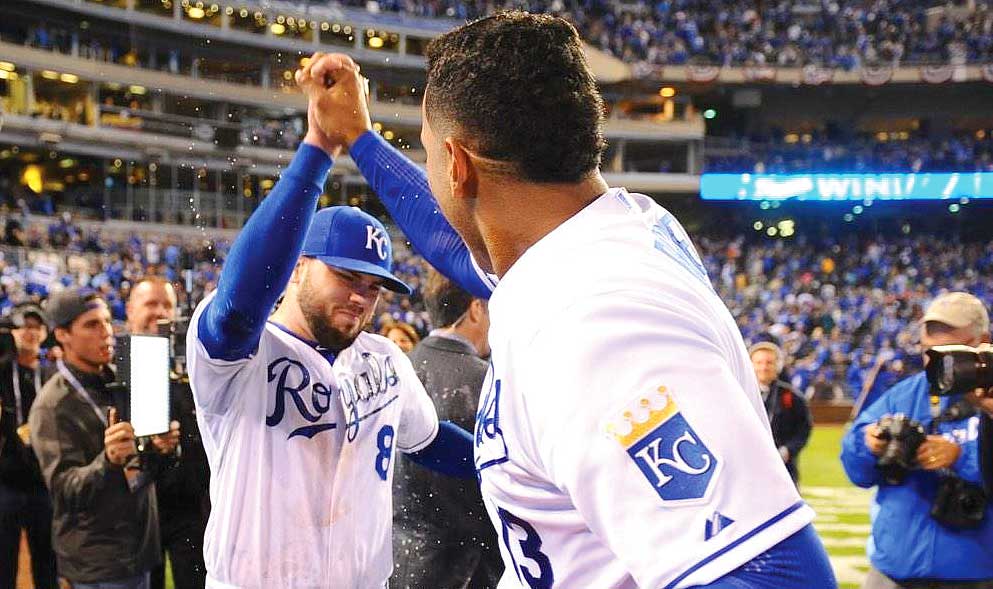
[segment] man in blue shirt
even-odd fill
[[[861,413],[843,440],[841,459],[847,474],[853,483],[861,487],[877,486],[872,532],[867,549],[872,566],[863,589],[943,587],[993,588],[993,518],[989,504],[978,527],[967,529],[939,522],[931,513],[940,486],[948,479],[957,478],[977,487],[981,482],[978,442],[979,418],[962,396],[940,397],[931,396],[925,373],[921,372],[896,384],[877,401]],[[961,344],[973,346],[990,341],[988,313],[979,299],[966,293],[954,292],[941,295],[929,306],[922,321],[921,344],[923,352],[936,345]],[[880,436],[879,418],[901,414],[921,423],[928,435],[915,453],[916,465],[899,485],[887,483],[876,463],[888,443]],[[954,405],[965,411],[958,414],[951,413]]]

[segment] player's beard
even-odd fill
[[[333,326],[327,309],[329,305],[312,287],[309,280],[303,280],[298,293],[298,302],[301,312],[318,344],[334,352],[339,353],[350,346],[361,332],[367,319],[360,319],[351,332],[347,332]]]

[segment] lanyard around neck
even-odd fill
[[[12,381],[15,400],[15,406],[16,422],[17,426],[23,425],[24,421],[23,394],[21,390],[19,374],[19,363],[15,360],[13,364],[12,375]],[[40,373],[40,369],[33,369],[35,390],[35,396],[41,391]]]
[[[57,361],[57,369],[67,381],[76,391],[92,408],[100,420],[105,426],[108,425],[107,419],[100,407],[93,399],[89,393],[67,367],[61,359]]]

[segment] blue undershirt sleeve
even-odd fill
[[[439,425],[438,433],[430,444],[418,452],[408,454],[407,457],[419,465],[445,475],[465,479],[472,479],[476,477],[473,453],[473,438],[469,433],[450,421],[442,421]]]
[[[373,131],[367,131],[351,145],[349,152],[364,177],[418,252],[441,273],[478,298],[488,299],[495,285],[494,281],[476,266],[465,243],[441,213],[436,200],[430,190],[425,172]]]
[[[232,245],[221,272],[215,297],[201,315],[198,325],[198,337],[212,359],[236,360],[248,357],[256,351],[267,318],[289,280],[303,246],[303,242],[332,162],[331,158],[320,148],[303,143],[275,186],[252,215]]]

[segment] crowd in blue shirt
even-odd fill
[[[973,293],[989,305],[993,300],[993,242],[958,242],[934,234],[868,239],[853,235],[849,238],[811,239],[803,236],[790,240],[715,240],[697,235],[695,239],[715,287],[735,316],[746,341],[777,339],[788,356],[787,371],[795,387],[806,396],[824,400],[843,400],[856,397],[867,387],[872,398],[905,376],[922,368],[918,346],[918,323],[928,302],[943,290],[960,290]]]
[[[927,303],[943,290],[962,290],[973,293],[989,304],[993,301],[993,242],[958,242],[931,233],[880,238],[814,239],[802,234],[788,241],[743,236],[732,239],[709,237],[703,231],[693,236],[713,283],[735,317],[747,343],[771,338],[782,344],[788,358],[786,370],[797,390],[808,397],[830,401],[849,401],[868,388],[870,399],[922,366],[917,346],[918,322]],[[148,274],[157,274],[183,284],[185,267],[192,269],[194,287],[188,298],[195,302],[215,287],[219,270],[230,245],[229,239],[190,239],[156,230],[116,232],[93,225],[79,225],[66,216],[53,218],[35,217],[7,223],[6,247],[0,272],[0,310],[27,299],[40,300],[59,285],[87,285],[100,291],[110,303],[115,319],[123,321],[125,304],[131,283]],[[409,323],[423,336],[432,329],[421,297],[429,266],[398,233],[394,232],[395,273],[414,289],[410,297],[384,292],[372,326],[376,330],[393,321]],[[179,288],[180,306],[185,304],[188,295]]]
[[[560,15],[572,21],[590,43],[630,63],[654,65],[679,65],[689,63],[705,63],[725,65],[761,64],[789,66],[812,64],[849,70],[865,64],[893,63],[945,63],[955,58],[981,63],[993,59],[993,14],[986,3],[980,2],[960,18],[941,16],[929,25],[928,10],[935,3],[918,0],[866,0],[847,2],[828,0],[806,4],[801,11],[794,2],[753,3],[740,0],[658,0],[654,2],[616,4],[600,0],[372,0],[379,10],[404,12],[420,16],[471,19],[501,10],[517,8]],[[367,8],[368,0],[346,0],[345,4]]]
[[[982,129],[974,132],[955,134],[943,137],[916,136],[896,137],[900,134],[864,135],[846,138],[829,137],[822,133],[814,133],[801,136],[794,134],[782,134],[719,140],[719,149],[708,151],[705,162],[705,171],[715,173],[729,172],[782,174],[820,172],[859,173],[894,172],[908,173],[923,172],[993,172],[993,134]]]

